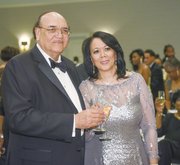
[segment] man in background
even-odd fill
[[[155,63],[156,55],[154,51],[150,49],[148,49],[144,51],[144,63],[146,64],[150,67],[151,73],[151,77],[150,86],[153,97],[154,102],[157,96],[158,98],[158,91],[162,91],[163,90],[164,92],[164,86],[163,73],[161,67],[157,64]]]
[[[4,165],[5,163],[6,156],[7,150],[8,141],[9,133],[8,127],[6,121],[4,119],[4,110],[2,102],[2,96],[1,87],[0,89],[0,165]],[[15,56],[20,53],[19,49],[12,46],[7,46],[3,48],[2,49],[0,55],[1,61],[2,59],[2,64],[0,66],[0,81],[3,73],[3,71],[8,61]],[[1,86],[1,83],[0,85]]]

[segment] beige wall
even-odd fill
[[[24,7],[2,8],[0,6],[0,49],[7,45],[18,46],[18,36],[24,33],[28,33],[32,37],[31,29],[37,16],[44,11],[49,10],[56,10],[66,17],[71,27],[72,33],[71,41],[69,47],[64,54],[72,59],[74,55],[81,57],[81,44],[84,38],[96,30],[105,30],[114,34],[120,42],[124,50],[126,61],[129,62],[129,54],[133,49],[140,48],[144,49],[151,48],[156,52],[163,56],[163,48],[165,44],[171,44],[175,46],[177,56],[180,57],[180,45],[179,47],[180,39],[180,23],[179,19],[180,13],[180,0],[107,0],[101,0],[103,1],[92,2],[70,3],[64,3],[45,5]],[[31,39],[31,48],[34,43]],[[127,67],[131,67],[129,63]]]

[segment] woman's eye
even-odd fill
[[[105,47],[105,51],[108,51],[112,49],[109,47]]]
[[[99,50],[96,50],[92,53],[96,54],[99,53]]]

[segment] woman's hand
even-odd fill
[[[155,107],[157,111],[157,113],[162,114],[163,112],[164,106],[165,108],[165,103],[162,103],[160,99],[158,98],[156,98],[155,103]]]

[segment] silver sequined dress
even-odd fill
[[[108,121],[106,122],[107,136],[112,140],[101,142],[97,140],[97,135],[93,136],[93,134],[91,131],[87,137],[92,140],[86,140],[88,141],[86,149],[85,159],[87,159],[85,165],[98,165],[102,164],[109,165],[149,165],[149,158],[157,158],[158,156],[157,142],[156,125],[155,126],[154,108],[151,94],[144,80],[141,75],[137,73],[132,72],[128,78],[119,80],[117,84],[111,85],[101,85],[91,81],[87,80],[83,81],[80,87],[82,93],[85,101],[86,106],[89,107],[92,102],[105,102],[113,107]]]

